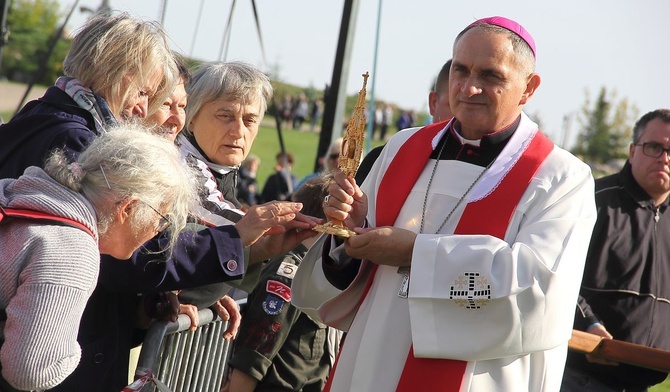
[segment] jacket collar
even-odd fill
[[[69,95],[57,87],[55,86],[50,86],[46,91],[44,95],[37,100],[38,101],[59,109],[67,113],[72,113],[85,119],[87,128],[96,131],[96,123],[92,114],[88,111],[80,107],[76,103]]]

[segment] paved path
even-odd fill
[[[12,82],[0,81],[0,112],[14,112],[26,91],[27,85]],[[26,102],[41,97],[44,93],[47,87],[39,86],[33,86]]]

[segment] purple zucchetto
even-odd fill
[[[535,41],[525,28],[518,23],[514,21],[504,17],[498,16],[494,16],[477,20],[468,26],[466,30],[473,26],[486,23],[487,24],[495,25],[506,29],[514,33],[524,40],[528,44],[531,49],[533,53],[534,57],[536,57],[536,50]]]

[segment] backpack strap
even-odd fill
[[[95,239],[96,235],[91,229],[80,222],[68,218],[52,215],[47,213],[25,209],[18,209],[0,206],[0,222],[2,222],[5,217],[41,220],[56,222],[79,228],[87,233]]]

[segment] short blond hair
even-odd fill
[[[178,80],[178,72],[174,58],[168,44],[168,36],[157,22],[139,20],[126,13],[111,15],[103,13],[94,16],[78,31],[72,41],[70,49],[63,63],[64,75],[79,79],[83,85],[100,94],[106,100],[115,116],[121,113],[123,103],[129,95],[138,92],[136,89],[143,85],[158,72],[162,79],[157,90],[150,99],[149,113],[153,111],[173,90]],[[131,77],[130,83],[123,81],[126,77]]]

